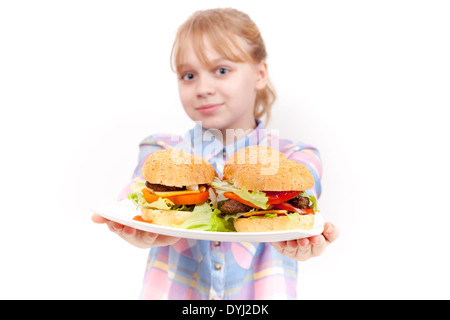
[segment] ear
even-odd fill
[[[268,81],[268,70],[266,61],[263,60],[256,65],[257,77],[256,88],[257,90],[261,90],[264,89]]]

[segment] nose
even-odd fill
[[[197,97],[202,98],[208,97],[209,96],[213,96],[216,92],[216,91],[212,82],[212,81],[206,77],[204,76],[199,78],[197,82]]]

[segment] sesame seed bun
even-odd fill
[[[224,179],[232,183],[238,188],[244,188],[248,190],[269,191],[302,191],[310,189],[314,186],[314,178],[311,172],[303,165],[295,161],[288,159],[284,154],[273,148],[265,146],[250,146],[238,151],[229,158],[226,163],[224,169]]]
[[[145,180],[153,184],[160,184],[168,186],[173,186],[180,187],[192,185],[204,184],[212,182],[216,174],[214,167],[200,156],[195,154],[191,154],[172,148],[168,149],[165,149],[155,152],[148,157],[143,166],[141,171]]]
[[[310,230],[313,228],[315,215],[311,214],[301,215],[290,218],[286,216],[280,216],[269,218],[239,218],[234,220],[234,226],[237,232],[259,232],[276,231],[295,230],[297,229]]]
[[[142,217],[146,222],[164,226],[172,226],[173,224],[177,225],[181,224],[188,218],[189,218],[192,212],[186,211],[170,211],[158,210],[154,209],[142,208],[141,211]]]

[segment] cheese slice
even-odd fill
[[[205,186],[201,186],[198,190],[194,191],[187,190],[177,191],[172,191],[156,192],[152,192],[156,195],[162,197],[167,197],[181,195],[195,194],[203,192],[207,191],[206,190]]]
[[[249,212],[243,215],[244,217],[248,217],[256,215],[274,214],[285,214],[289,211],[285,210],[260,210],[262,211],[257,211]]]

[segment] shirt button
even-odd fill
[[[223,157],[226,158],[227,158],[227,153],[225,149],[223,149],[222,152]]]
[[[222,268],[221,264],[220,263],[216,263],[214,267],[215,267],[216,270],[221,270]]]
[[[215,247],[219,247],[221,244],[221,242],[219,241],[215,241],[214,244]]]

